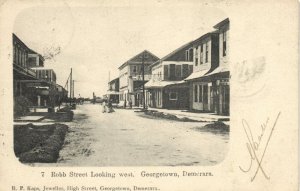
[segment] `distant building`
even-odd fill
[[[133,106],[139,106],[144,103],[142,103],[143,98],[142,89],[143,83],[144,83],[145,83],[149,80],[151,76],[151,72],[149,68],[149,66],[158,60],[159,60],[159,58],[150,52],[146,50],[145,50],[127,61],[118,68],[120,73],[119,77],[120,93],[120,97],[119,99],[121,103],[127,102],[131,101]],[[144,82],[143,82],[143,70],[144,72]],[[142,63],[144,63],[144,69],[142,64]]]
[[[30,83],[27,83],[27,87],[31,89],[31,91],[35,93],[31,99],[31,100],[34,106],[41,107],[53,107],[58,104],[57,100],[58,92],[58,88],[56,82],[56,74],[53,69],[37,68],[32,68],[36,73],[36,78],[39,79]]]
[[[119,78],[116,78],[108,82],[108,86],[109,86],[107,93],[105,96],[111,101],[113,102],[111,103],[119,103]]]
[[[189,109],[189,90],[188,83],[182,80],[190,75],[193,71],[193,43],[189,42],[164,57],[151,65],[150,66],[152,76],[150,81],[146,83],[147,93],[147,105],[151,107],[157,108],[180,109]]]

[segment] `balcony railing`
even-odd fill
[[[143,78],[142,75],[134,75],[133,74],[132,79],[138,81],[142,81]],[[151,79],[151,74],[145,74],[144,76],[144,80],[147,81]]]
[[[25,67],[25,68],[21,66],[14,63],[13,65],[16,69],[17,71],[22,72],[23,72],[34,77],[36,77],[36,75],[35,71],[29,68]]]

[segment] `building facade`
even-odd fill
[[[185,79],[189,83],[190,89],[190,109],[195,111],[212,112],[219,114],[225,115],[229,115],[229,74],[228,51],[228,43],[229,19],[226,19],[214,26],[214,28],[218,30],[208,33],[202,36],[194,41],[194,54],[193,59],[194,67],[194,71],[189,77]]]
[[[194,43],[190,42],[175,50],[158,61],[150,65],[151,73],[152,73],[151,80],[145,85],[147,90],[147,105],[150,107],[157,108],[180,109],[187,109],[189,106],[189,98],[188,83],[182,81],[191,74],[193,70],[193,44]]]
[[[25,96],[29,93],[26,88],[24,83],[22,83],[22,81],[27,80],[36,80],[36,74],[34,70],[32,70],[28,63],[28,55],[31,51],[31,49],[27,47],[25,43],[23,43],[14,33],[13,36],[13,93],[14,97],[21,96]]]
[[[32,50],[14,34],[13,35],[13,91],[14,98],[23,97],[22,99],[27,99],[30,103],[30,107],[33,108],[39,107],[52,108],[61,103],[64,98],[66,97],[67,93],[63,87],[56,84],[56,76],[55,72],[51,69],[44,69],[44,58],[39,54]]]
[[[120,77],[116,78],[108,82],[108,90],[106,95],[105,96],[113,103],[114,103],[118,104],[119,102],[119,78]]]
[[[143,98],[143,93],[142,86],[149,80],[151,76],[151,72],[149,68],[149,66],[158,60],[159,60],[159,58],[150,52],[146,50],[145,50],[124,63],[119,68],[119,74],[120,72],[119,79],[119,93],[120,91],[119,99],[121,104],[125,104],[129,105],[127,103],[131,102],[133,106],[139,106],[143,104],[143,100],[145,100],[145,98]],[[144,81],[143,79],[144,76]]]
[[[50,108],[55,106],[58,105],[60,100],[58,100],[59,94],[59,88],[56,83],[56,74],[53,69],[35,68],[31,68],[36,72],[36,76],[37,80],[30,82],[26,83],[27,88],[32,92],[33,92],[33,97],[32,95],[31,100],[32,102],[34,107],[45,107]]]

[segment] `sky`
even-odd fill
[[[105,94],[108,88],[108,80],[116,78],[119,74],[118,67],[131,58],[144,50],[148,50],[160,58],[186,43],[194,40],[204,34],[213,30],[213,26],[227,17],[225,13],[219,9],[200,4],[182,6],[169,6],[165,5],[161,6],[109,6],[87,7],[70,7],[66,5],[54,7],[37,7],[26,9],[19,13],[14,24],[14,33],[30,48],[44,56],[56,55],[50,59],[46,59],[45,64],[45,68],[52,68],[56,72],[57,78],[57,83],[64,86],[72,67],[75,84],[75,96],[88,97],[92,97],[93,91],[98,96]]]

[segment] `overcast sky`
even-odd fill
[[[213,25],[226,18],[226,14],[220,10],[215,8],[195,4],[192,6],[157,6],[107,7],[79,8],[71,8],[67,6],[52,8],[39,7],[27,9],[21,12],[15,20],[14,33],[30,48],[43,55],[58,54],[52,59],[46,60],[45,67],[54,69],[57,75],[57,83],[64,86],[70,72],[70,68],[73,67],[73,77],[75,80],[75,96],[92,97],[92,92],[95,92],[97,96],[102,96],[107,90],[107,85],[110,70],[112,80],[119,75],[118,67],[130,58],[146,49],[160,58],[164,56],[182,45],[199,37],[205,33],[213,30]]]

